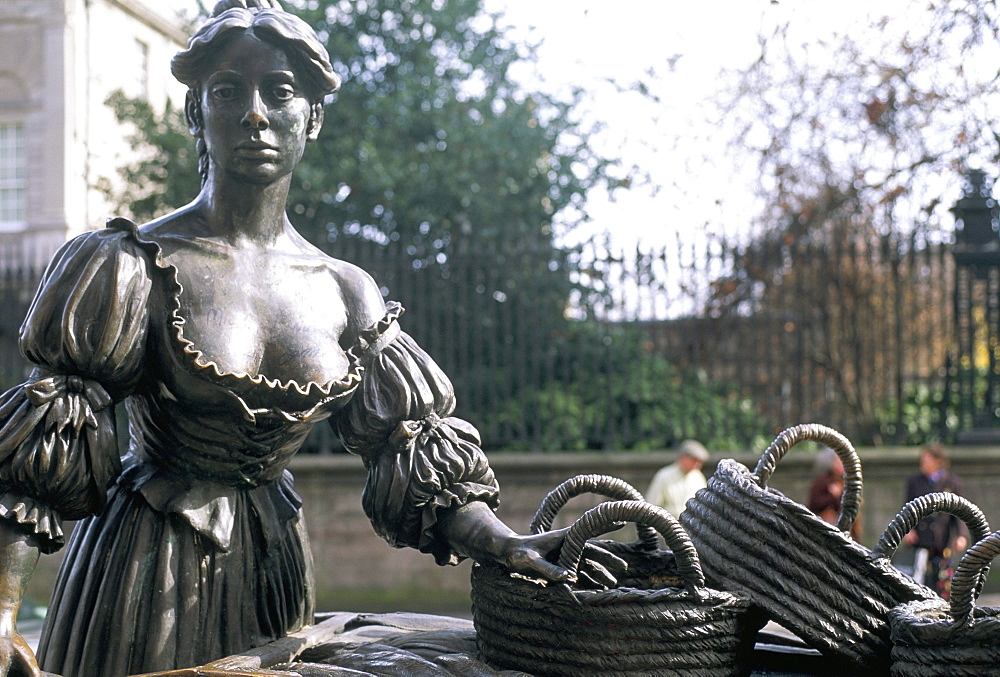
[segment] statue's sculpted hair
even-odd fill
[[[171,71],[178,80],[193,90],[197,90],[207,75],[213,57],[234,37],[243,31],[250,31],[258,38],[284,50],[305,80],[311,97],[316,101],[340,88],[340,79],[333,70],[327,51],[311,27],[296,16],[284,11],[276,0],[223,0],[215,6],[212,17],[189,40],[187,49],[177,54],[171,62]]]
[[[189,88],[185,110],[192,131],[202,126],[200,101],[201,85],[210,72],[215,55],[242,32],[250,31],[257,38],[285,51],[299,75],[304,79],[308,95],[315,105],[320,105],[325,96],[339,89],[340,79],[333,70],[327,51],[311,27],[299,18],[283,10],[277,0],[221,0],[214,8],[212,16],[189,40],[187,49],[177,54],[171,61],[171,71],[178,80]],[[199,172],[203,185],[208,178],[209,162],[206,142],[202,134],[196,133]]]

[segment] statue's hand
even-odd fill
[[[553,563],[563,542],[568,529],[562,529],[529,536],[513,534],[509,537],[501,562],[510,570],[521,574],[554,582],[570,582],[573,577],[572,573]],[[608,588],[617,586],[617,577],[627,569],[627,563],[616,555],[593,543],[586,543],[576,577],[583,588]]]
[[[570,572],[549,561],[552,554],[556,552],[562,544],[568,528],[531,535],[510,534],[501,552],[500,563],[513,572],[554,582],[567,582],[571,580]]]
[[[8,633],[0,635],[0,677],[41,677],[41,673],[34,655],[28,644],[17,630],[11,626]]]
[[[480,562],[493,561],[518,574],[558,583],[573,583],[573,574],[555,563],[569,528],[528,535],[517,534],[499,520],[484,502],[474,501],[468,504],[446,512],[439,516],[438,528],[452,546],[463,555]],[[584,550],[578,577],[586,587],[614,587],[617,573],[627,568],[625,562],[613,554],[589,542]]]

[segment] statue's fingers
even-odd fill
[[[559,547],[563,542],[568,531],[568,527],[556,530],[548,531],[528,537],[533,547],[544,553],[547,553]]]
[[[582,579],[585,577],[597,587],[602,588],[609,588],[616,587],[618,581],[616,576],[610,571],[597,561],[586,559],[580,565],[578,576]]]
[[[583,557],[601,563],[606,569],[614,571],[626,571],[628,568],[628,563],[622,558],[608,550],[589,541],[585,546],[583,553]]]
[[[530,565],[534,572],[535,572],[545,579],[557,583],[573,581],[573,575],[567,570],[549,562],[542,558],[540,558],[532,561]]]

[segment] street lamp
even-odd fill
[[[963,196],[959,199],[951,210],[956,218],[956,245],[979,248],[984,246],[990,248],[1000,247],[1000,235],[998,235],[998,203],[992,196],[993,180],[981,170],[971,170],[967,173]]]
[[[956,442],[1000,443],[1000,230],[997,201],[992,197],[993,180],[980,170],[972,170],[967,173],[963,195],[951,209],[956,219],[953,253],[955,264],[954,312],[954,350],[949,371],[949,391],[957,395],[959,429],[956,434]]]

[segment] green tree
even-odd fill
[[[328,107],[328,131],[310,152],[323,163],[309,163],[300,176],[302,190],[292,195],[293,211],[305,215],[323,233],[367,231],[367,236],[444,246],[466,238],[530,237],[550,241],[555,227],[570,229],[584,219],[583,198],[590,187],[607,180],[610,161],[588,150],[588,131],[573,114],[580,90],[567,101],[519,87],[510,77],[511,65],[533,56],[529,47],[510,42],[482,9],[482,0],[403,0],[362,2],[328,2],[301,14],[327,38],[329,52],[346,78],[333,106]],[[322,182],[323,177],[337,177],[336,184]]]
[[[475,421],[491,414],[498,398],[505,401],[544,376],[551,356],[549,337],[564,330],[566,306],[573,286],[568,256],[555,241],[587,219],[583,201],[588,190],[598,184],[614,185],[615,161],[592,152],[587,143],[590,130],[574,112],[583,92],[578,89],[560,97],[525,89],[511,78],[511,65],[534,57],[530,46],[510,42],[478,0],[291,1],[283,3],[316,28],[345,84],[328,104],[323,133],[308,149],[294,176],[288,207],[292,221],[305,236],[332,255],[356,262],[373,274],[388,294],[408,308],[406,327],[455,379],[463,414]],[[120,171],[128,190],[114,196],[121,210],[142,222],[187,202],[195,195],[193,146],[176,106],[157,116],[144,104],[117,96],[110,101],[120,119],[135,123],[136,159]],[[513,368],[507,360],[514,345],[531,347]],[[481,272],[457,273],[475,263]],[[492,391],[488,398],[473,395],[484,388]]]
[[[165,110],[161,112],[154,110],[146,100],[130,98],[119,91],[111,95],[107,101],[119,122],[127,122],[133,126],[128,139],[136,154],[132,161],[118,169],[120,181],[113,182],[105,178],[99,181],[98,186],[114,204],[118,213],[131,216],[142,223],[190,202],[198,192],[200,183],[197,167],[197,154],[180,106],[168,100]]]

